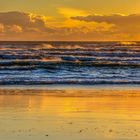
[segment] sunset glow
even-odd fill
[[[111,41],[120,40],[125,41],[140,40],[140,33],[139,35],[140,29],[140,13],[139,8],[140,4],[139,0],[131,0],[127,1],[115,0],[116,1],[106,0],[96,1],[90,0],[84,1],[86,0],[76,0],[78,1],[70,0],[65,0],[60,1],[54,0],[51,1],[47,0],[25,0],[17,1],[17,0],[10,2],[6,0],[1,2],[0,13],[0,40],[54,40],[52,41],[59,40],[72,40],[107,41]]]
[[[0,0],[0,140],[140,140],[140,0],[10,0]]]

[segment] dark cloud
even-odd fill
[[[15,31],[17,26],[17,30],[19,29],[23,31],[24,32],[38,32],[42,31],[47,32],[51,31],[51,29],[47,28],[46,24],[47,20],[48,19],[44,17],[46,16],[33,15],[35,14],[20,12],[15,11],[13,12],[6,12],[0,13],[0,24],[4,26],[4,28],[5,32],[9,31],[9,29],[14,27]]]
[[[89,22],[94,22],[92,21],[97,22],[106,22],[118,25],[127,24],[133,24],[140,23],[140,14],[125,15],[115,14],[113,15],[95,15],[83,16],[71,17],[72,19],[84,21]]]

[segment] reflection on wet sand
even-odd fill
[[[0,89],[0,139],[7,140],[35,140],[43,140],[47,139],[52,140],[66,140],[64,139],[73,140],[126,140],[140,140],[140,88],[134,89],[126,88],[125,90],[119,89],[101,89],[97,88],[93,89],[66,89],[60,90],[53,90],[41,89],[43,90],[35,89],[36,90],[30,89]]]

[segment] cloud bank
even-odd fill
[[[63,20],[57,20],[52,17],[30,13],[16,11],[0,13],[0,40],[139,40],[140,38],[140,14],[124,15],[117,14],[111,15],[85,15],[89,13],[87,13],[83,11],[73,9],[74,13],[75,11],[74,17],[72,12],[71,14],[70,9],[61,8],[60,10],[59,8],[59,13],[63,15]],[[69,17],[72,15],[73,17]]]
[[[123,38],[127,40],[127,39],[130,40],[130,39],[133,40],[139,40],[140,38],[140,14],[123,15],[119,14],[115,14],[113,15],[94,15],[82,16],[70,17],[74,20],[76,20],[88,22],[95,22],[100,23],[104,22],[112,24],[114,24],[115,29],[113,35],[117,37],[118,36],[120,36],[120,39]]]

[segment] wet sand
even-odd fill
[[[49,88],[45,87],[0,87],[0,140],[54,140],[120,140],[140,140],[140,87],[111,87],[113,86],[101,87],[97,86],[92,88],[88,87],[53,87]]]

